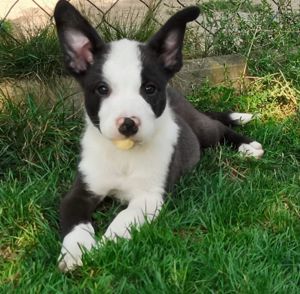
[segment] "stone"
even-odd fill
[[[192,89],[201,85],[203,82],[208,81],[212,85],[217,85],[225,82],[229,82],[234,88],[240,88],[241,84],[241,79],[245,74],[247,66],[246,58],[240,55],[228,55],[202,58],[190,60],[185,60],[183,67],[179,73],[172,79],[171,85],[181,91],[185,95],[191,93]]]

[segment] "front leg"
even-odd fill
[[[112,222],[109,226],[104,235],[103,238],[104,241],[108,239],[110,240],[114,240],[118,237],[129,239],[131,238],[130,229],[134,224],[137,228],[143,225],[147,221],[152,221],[159,213],[162,207],[163,203],[163,197],[160,195],[155,195],[148,193],[150,194],[144,196],[140,195],[132,199],[129,203],[128,207],[119,213]]]
[[[60,217],[61,231],[63,239],[63,242],[60,255],[58,259],[59,263],[59,269],[63,271],[73,270],[77,266],[81,266],[82,264],[81,257],[82,259],[82,249],[89,250],[95,245],[94,233],[94,229],[91,223],[91,217],[97,206],[100,201],[100,198],[87,191],[84,184],[79,177],[78,177],[67,195],[62,200],[60,208]]]

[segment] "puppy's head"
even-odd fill
[[[182,67],[182,49],[186,23],[197,18],[200,10],[196,7],[189,7],[179,12],[169,19],[163,27],[145,44],[125,39],[109,43],[105,43],[84,17],[70,4],[64,0],[60,0],[56,6],[54,15],[60,42],[63,52],[66,65],[69,71],[80,83],[85,93],[85,105],[88,118],[98,128],[102,135],[111,140],[121,139],[125,137],[130,137],[134,140],[142,142],[150,140],[158,126],[157,122],[165,110],[166,104],[166,87],[169,80]]]

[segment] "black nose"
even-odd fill
[[[127,137],[131,136],[137,133],[138,129],[138,127],[134,121],[130,118],[125,118],[123,123],[121,124],[119,128],[119,132],[123,135]]]

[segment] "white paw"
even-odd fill
[[[236,125],[243,125],[251,121],[253,117],[253,115],[249,113],[242,113],[234,112],[229,115],[231,120],[232,120],[232,123]]]
[[[254,141],[248,144],[241,144],[239,148],[238,147],[238,151],[244,155],[245,156],[249,157],[253,157],[257,158],[257,159],[262,157],[264,153],[264,151],[261,144],[256,141]]]
[[[75,226],[73,230],[68,234],[64,238],[60,255],[58,259],[58,266],[61,271],[65,272],[73,270],[78,266],[82,266],[82,250],[91,250],[93,246],[95,246],[96,242],[94,238],[94,229],[90,223],[82,224]]]

